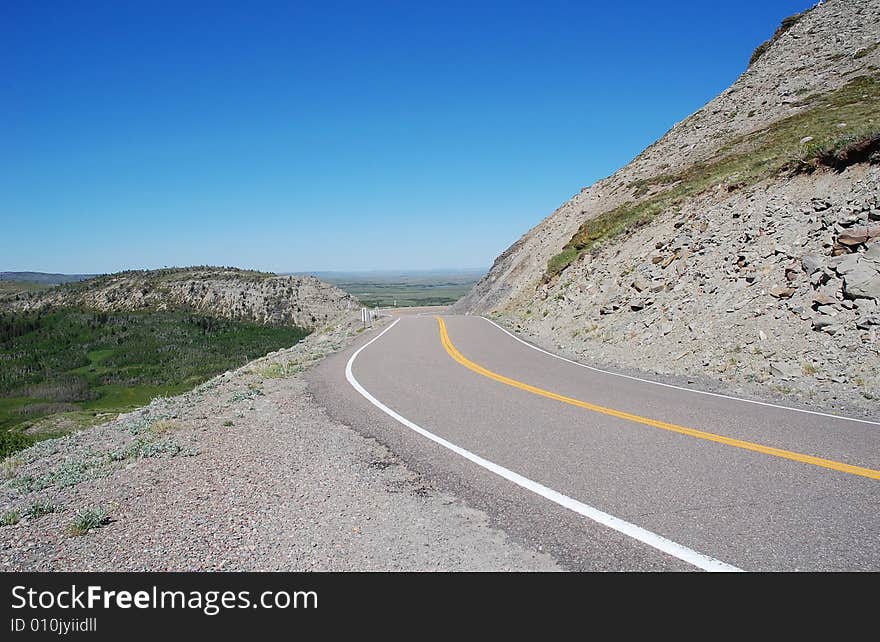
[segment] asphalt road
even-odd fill
[[[551,553],[572,570],[880,570],[880,423],[832,417],[675,388],[585,368],[534,349],[481,317],[420,314],[405,315],[366,334],[355,346],[329,358],[311,374],[311,389],[331,415],[390,446],[402,459],[437,485],[489,513],[495,523],[516,540]]]

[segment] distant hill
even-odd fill
[[[34,283],[44,285],[56,285],[81,281],[98,276],[94,274],[66,274],[35,272],[0,272],[0,281],[9,281]]]
[[[7,304],[13,309],[21,311],[78,307],[107,312],[130,311],[189,311],[219,318],[275,325],[292,325],[309,329],[315,329],[337,317],[344,311],[359,307],[354,298],[337,288],[312,276],[279,276],[275,274],[230,268],[201,266],[186,268],[175,268],[147,271],[127,271],[59,285],[48,290],[21,295]]]

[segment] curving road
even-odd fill
[[[850,419],[705,393],[592,369],[538,350],[481,316],[404,315],[373,331],[348,350],[328,358],[312,375],[311,389],[332,415],[389,445],[410,466],[487,513],[514,538],[554,554],[564,565],[576,570],[880,570],[880,422]]]

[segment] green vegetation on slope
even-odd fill
[[[108,414],[126,411],[147,403],[156,396],[180,393],[219,373],[274,350],[293,345],[309,333],[302,328],[265,326],[175,312],[131,313],[104,313],[81,310],[65,309],[24,314],[0,312],[0,458],[25,447],[34,441],[106,419]]]
[[[798,114],[777,121],[763,129],[740,136],[727,143],[710,160],[694,164],[679,174],[666,174],[633,182],[630,186],[640,196],[651,194],[635,202],[628,202],[585,221],[560,253],[549,259],[545,279],[553,278],[586,251],[592,250],[622,233],[646,224],[660,213],[719,184],[726,184],[732,189],[748,186],[785,171],[800,171],[823,164],[823,158],[830,158],[845,147],[862,140],[869,140],[880,134],[880,79],[862,75],[832,93],[810,97],[801,102],[809,107]],[[813,138],[804,146],[799,142],[806,137]]]

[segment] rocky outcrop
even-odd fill
[[[880,204],[880,167],[854,166],[842,174],[792,179],[784,184],[761,185],[722,197],[714,194],[694,200],[676,213],[629,234],[624,241],[585,258],[567,269],[558,280],[540,285],[533,300],[515,303],[499,314],[511,326],[553,349],[569,351],[588,359],[667,374],[707,376],[729,382],[761,384],[779,393],[796,394],[823,404],[834,398],[868,408],[880,397],[880,239],[846,247],[846,254],[833,254],[841,236],[871,229],[870,218]]]
[[[646,181],[707,161],[726,145],[752,132],[758,132],[775,122],[808,109],[810,97],[842,87],[853,78],[863,74],[877,76],[880,67],[880,5],[880,0],[830,0],[810,11],[780,36],[755,64],[748,68],[733,85],[701,109],[676,125],[629,164],[610,177],[584,188],[526,234],[497,259],[489,273],[456,307],[458,311],[485,312],[502,308],[518,297],[530,298],[546,271],[548,260],[558,253],[584,221],[634,200]]]
[[[357,301],[348,294],[312,276],[286,276],[227,268],[198,267],[149,271],[129,271],[56,287],[46,292],[22,298],[11,303],[13,308],[24,311],[47,308],[82,307],[103,311],[188,310],[199,314],[276,325],[292,325],[314,329],[338,317],[341,313],[358,307]]]
[[[674,128],[626,167],[578,193],[501,255],[485,277],[453,310],[494,315],[543,345],[594,361],[672,374],[703,375],[738,384],[756,383],[827,404],[838,400],[869,407],[880,397],[880,328],[877,324],[880,281],[880,168],[877,153],[854,154],[860,135],[869,142],[877,136],[862,125],[880,127],[880,46],[880,0],[831,0],[812,9],[778,35],[748,70],[725,92]],[[583,231],[610,214],[622,213],[632,220],[597,242]],[[786,171],[758,172],[769,144],[777,158],[793,159]],[[839,146],[812,148],[830,130]],[[844,111],[861,119],[858,124],[838,116]],[[797,155],[815,154],[820,162],[806,162]],[[835,158],[830,167],[820,159]]]

